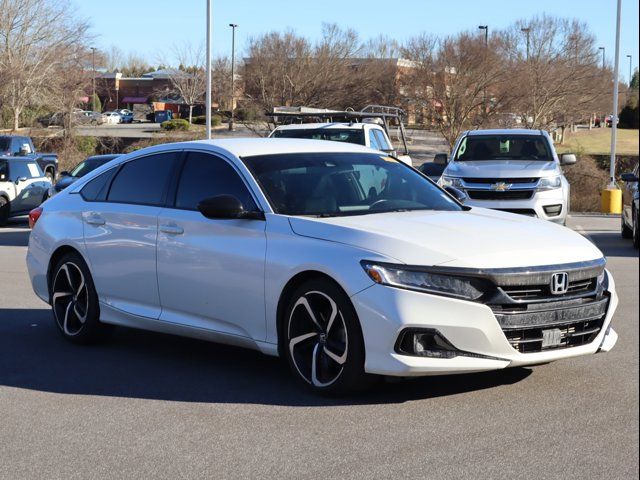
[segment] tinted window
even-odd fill
[[[26,179],[37,178],[43,176],[41,171],[39,167],[36,163],[32,162],[20,161],[11,162],[10,171],[11,178],[14,182],[20,178],[28,178]]]
[[[470,135],[463,139],[455,155],[455,160],[460,161],[505,160],[531,160],[552,161],[553,159],[549,150],[547,140],[541,135]]]
[[[180,153],[174,152],[150,155],[125,163],[112,182],[108,195],[108,201],[113,202],[151,205],[162,205],[169,178]]]
[[[106,163],[111,160],[118,156],[105,156],[103,157],[90,157],[78,164],[70,173],[71,176],[78,178],[82,177]]]
[[[6,152],[10,150],[10,139],[6,137],[0,137],[0,151],[2,152]]]
[[[199,202],[207,198],[219,195],[232,195],[236,197],[243,203],[245,210],[251,211],[258,210],[246,186],[239,175],[230,164],[222,159],[207,153],[197,152],[189,153],[184,165],[177,191],[175,204],[176,208],[195,210]]]
[[[288,215],[340,216],[370,214],[394,211],[427,210],[461,210],[460,206],[426,178],[400,162],[388,156],[374,153],[297,153],[246,157],[243,160],[266,193],[275,212]]]
[[[85,200],[90,201],[105,201],[108,185],[118,169],[119,168],[113,168],[103,173],[88,182],[82,189],[80,193]]]
[[[277,130],[273,133],[273,137],[280,138],[310,139],[336,141],[356,144],[365,145],[364,130],[358,129],[320,128],[322,129],[291,129]]]
[[[391,147],[387,141],[384,134],[381,130],[373,130],[373,131],[382,150],[391,150]]]

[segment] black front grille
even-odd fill
[[[556,300],[594,290],[596,286],[596,277],[591,279],[571,281],[568,286],[567,293],[563,295],[555,295],[551,294],[550,285],[515,286],[502,287],[502,289],[508,296],[517,301],[538,300],[545,299],[552,300]]]
[[[531,353],[562,348],[568,348],[587,344],[595,340],[603,325],[608,308],[609,298],[605,296],[601,298],[588,297],[569,300],[534,304],[492,306],[495,315],[507,339],[513,348],[521,353]],[[553,338],[553,341],[545,340],[545,337]]]
[[[465,177],[463,179],[465,183],[488,184],[504,183],[509,184],[515,184],[536,183],[538,180],[538,178],[533,178],[529,177],[523,178],[479,178]]]
[[[534,190],[509,190],[505,191],[483,190],[467,190],[467,193],[471,199],[478,200],[526,200],[531,198],[534,194]]]

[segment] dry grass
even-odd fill
[[[605,155],[610,154],[611,133],[611,129],[607,128],[598,128],[590,131],[585,129],[572,134],[567,134],[564,144],[555,146],[559,153],[563,153],[570,152],[582,155]],[[617,155],[639,155],[639,130],[619,129],[617,131],[616,151]]]

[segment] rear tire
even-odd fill
[[[637,210],[634,214],[633,235],[633,245],[635,249],[639,249],[640,241],[640,234],[639,230],[640,230],[639,226],[640,220],[638,211]]]
[[[77,253],[68,253],[59,260],[54,269],[51,279],[51,302],[54,320],[58,329],[65,339],[75,344],[87,344],[96,342],[105,338],[114,328],[110,325],[103,324],[99,320],[99,307],[98,298],[90,272],[82,257]]]
[[[625,222],[624,217],[624,213],[622,213],[621,216],[621,233],[622,237],[626,239],[633,238],[634,232],[633,234],[633,229],[628,227]]]
[[[4,226],[7,224],[10,214],[10,203],[5,197],[1,196],[0,197],[0,227]]]
[[[327,279],[318,278],[307,281],[298,287],[289,300],[280,326],[282,351],[286,357],[291,370],[298,382],[315,393],[334,396],[349,394],[366,388],[372,381],[373,377],[364,372],[365,349],[361,329],[355,310],[348,297],[339,286]]]

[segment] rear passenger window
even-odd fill
[[[376,137],[381,150],[391,150],[391,148],[386,139],[384,133],[380,130],[373,130]]]
[[[159,154],[150,155],[125,163],[114,179],[109,190],[107,200],[111,202],[163,206],[165,193],[171,173],[179,157],[180,152],[168,152]]]
[[[81,189],[80,193],[84,200],[89,201],[105,201],[108,187],[110,182],[117,170],[117,168],[113,168],[103,173],[91,180]]]
[[[239,175],[231,165],[221,158],[202,152],[190,152],[185,162],[176,194],[175,207],[181,209],[196,210],[199,202],[207,198],[219,195],[233,195],[241,201],[245,209],[251,212],[258,209],[248,189]]]

